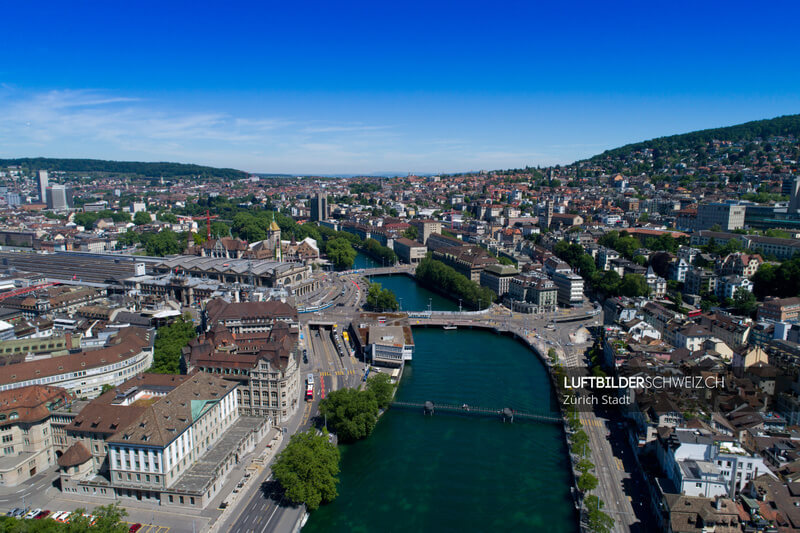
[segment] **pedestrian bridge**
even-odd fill
[[[539,412],[521,411],[507,407],[500,409],[463,404],[459,405],[455,404],[429,402],[409,402],[393,401],[390,407],[411,410],[418,410],[424,414],[433,415],[438,412],[475,416],[484,416],[500,418],[506,421],[522,420],[558,424],[563,424],[563,419],[555,413],[549,412]]]

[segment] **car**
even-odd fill
[[[42,509],[38,508],[37,508],[28,512],[24,517],[26,519],[31,519],[35,518],[38,514],[42,512]]]
[[[51,512],[48,510],[42,510],[36,517],[35,515],[35,519],[42,519],[48,516]]]
[[[7,516],[11,517],[15,517],[18,516],[19,513],[23,511],[21,508],[15,508],[7,512]]]
[[[131,525],[129,529],[129,533],[136,533],[140,528],[141,530],[142,525],[141,523],[135,523]]]
[[[54,517],[52,518],[58,522],[65,523],[69,521],[70,516],[73,512],[65,511]]]

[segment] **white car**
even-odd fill
[[[24,518],[27,519],[31,519],[35,518],[38,514],[42,512],[42,509],[39,508],[31,510],[29,513],[26,514]]]

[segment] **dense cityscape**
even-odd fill
[[[314,515],[333,510],[351,475],[339,458],[370,442],[391,417],[458,417],[471,424],[506,422],[538,432],[557,428],[553,467],[565,482],[559,531],[786,532],[799,529],[800,409],[800,261],[800,115],[669,137],[616,149],[570,165],[442,175],[387,177],[268,176],[199,166],[71,160],[27,159],[0,161],[0,239],[3,276],[0,280],[0,430],[3,436],[0,500],[13,520],[36,519],[95,530],[192,531],[258,531],[327,530]],[[489,400],[465,392],[433,390],[428,397],[408,396],[424,362],[433,330],[451,343],[479,334],[478,346],[507,335],[542,375],[535,403],[500,391]]]

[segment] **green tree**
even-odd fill
[[[619,284],[618,289],[619,294],[623,296],[633,297],[642,296],[648,296],[650,293],[650,289],[644,276],[640,274],[625,274]]]
[[[154,373],[175,374],[180,373],[181,351],[197,334],[196,329],[189,316],[185,314],[171,324],[160,327],[157,331],[154,347],[153,363],[149,371]]]
[[[151,218],[150,214],[145,211],[139,211],[134,214],[133,221],[135,225],[140,226],[148,224],[152,222],[152,218]]]
[[[371,283],[367,293],[367,306],[373,310],[382,311],[395,311],[399,309],[399,305],[394,292],[389,289],[383,289],[380,283]]]
[[[329,393],[327,397],[320,402],[319,409],[320,413],[327,418],[327,422],[342,442],[351,442],[368,437],[374,428],[377,420],[378,404],[374,394],[369,391],[361,391],[350,388],[345,388]]]
[[[387,373],[377,372],[379,373],[374,373],[368,378],[367,385],[367,390],[373,394],[379,408],[382,409],[386,409],[391,402],[395,387],[391,382],[391,378]]]
[[[578,471],[582,473],[586,473],[591,471],[595,469],[595,465],[589,460],[584,458],[584,459],[579,460],[575,467]]]
[[[755,295],[750,291],[743,289],[738,289],[733,299],[733,307],[741,315],[749,316],[754,313],[758,305]]]
[[[403,232],[402,236],[409,239],[415,241],[418,237],[418,231],[416,227],[414,226],[410,226]]]
[[[339,464],[340,455],[337,447],[328,441],[327,432],[319,436],[313,428],[304,432],[293,435],[288,445],[277,457],[272,467],[273,476],[284,490],[287,498],[295,504],[305,504],[309,511],[316,510],[320,505],[334,500],[337,495],[336,486],[338,482]]]
[[[613,530],[614,524],[614,519],[601,510],[605,507],[604,502],[594,495],[588,495],[584,500],[584,505],[587,510],[588,529],[593,533],[609,533]]]
[[[344,270],[352,268],[357,254],[351,243],[347,239],[337,237],[326,242],[325,248],[325,252],[328,258],[337,270]]]
[[[580,491],[584,493],[594,490],[598,484],[598,480],[592,473],[586,472],[579,476],[577,483],[577,486]]]

